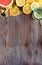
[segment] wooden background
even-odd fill
[[[12,17],[4,18],[0,17],[0,65],[42,65],[42,25],[41,27],[38,20],[33,20],[31,16],[32,15],[26,15],[22,14],[24,15],[20,15],[16,17]]]

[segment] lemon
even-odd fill
[[[34,9],[39,7],[39,3],[37,2],[33,2],[31,5],[31,9],[34,10]]]
[[[32,4],[30,3],[35,2],[35,0],[26,0],[26,5],[27,3]]]
[[[41,8],[42,6],[42,0],[39,0],[39,4]]]
[[[12,16],[16,16],[20,14],[20,12],[17,6],[13,6],[15,7],[11,7],[10,10],[10,15]]]
[[[39,0],[39,2],[42,2],[42,0]]]
[[[26,14],[30,14],[31,13],[31,9],[29,4],[25,4],[23,7],[23,12]]]
[[[25,4],[25,0],[16,0],[16,2],[17,6],[21,7]]]
[[[39,0],[34,0],[37,2],[39,2]]]

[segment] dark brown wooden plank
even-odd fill
[[[5,19],[6,18],[0,18],[0,59],[1,57],[0,61],[0,65],[36,65],[34,64],[38,65],[42,65],[42,25],[41,27],[38,20],[33,20],[31,16],[32,15],[20,15],[16,17],[9,17]]]

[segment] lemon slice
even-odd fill
[[[16,16],[20,14],[20,12],[17,6],[13,6],[15,7],[11,7],[10,10],[10,16]]]
[[[21,7],[25,4],[25,0],[16,0],[16,2],[17,6]]]
[[[38,8],[34,10],[33,13],[34,17],[37,19],[42,19],[42,8]]]
[[[34,9],[39,7],[39,3],[37,2],[33,2],[31,5],[31,9],[34,10]]]
[[[31,9],[29,4],[25,4],[23,7],[23,12],[26,14],[30,14],[31,13]]]

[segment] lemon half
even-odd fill
[[[39,3],[37,2],[33,2],[31,5],[31,9],[34,10],[34,9],[39,7]]]
[[[11,7],[10,10],[10,16],[16,16],[20,14],[20,12],[17,6],[13,6],[15,7]]]
[[[42,0],[39,0],[39,4],[41,8],[42,6]]]
[[[25,4],[25,0],[16,0],[16,2],[17,6],[21,7]]]
[[[30,14],[31,13],[31,9],[29,4],[25,4],[23,7],[23,12],[26,14]]]

